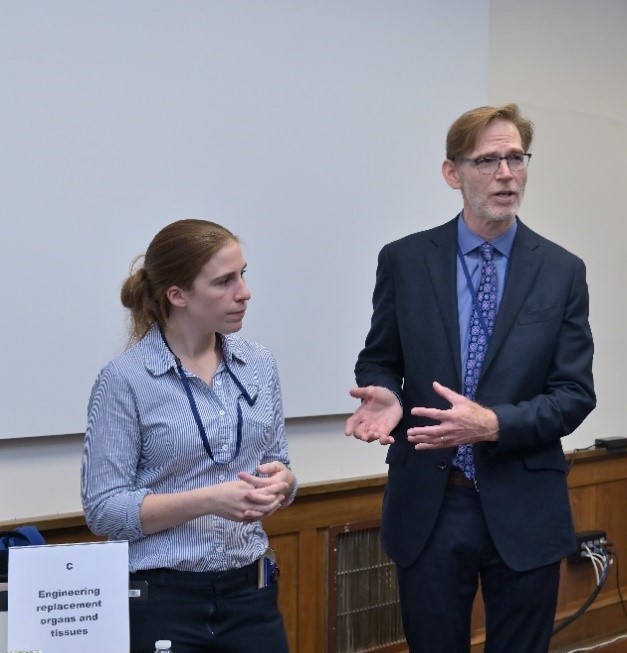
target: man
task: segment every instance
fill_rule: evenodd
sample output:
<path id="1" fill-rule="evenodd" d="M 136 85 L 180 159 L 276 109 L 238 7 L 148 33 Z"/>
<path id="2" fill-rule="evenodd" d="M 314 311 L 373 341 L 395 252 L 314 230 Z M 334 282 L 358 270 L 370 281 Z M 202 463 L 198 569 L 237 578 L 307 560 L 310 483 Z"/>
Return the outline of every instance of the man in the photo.
<path id="1" fill-rule="evenodd" d="M 381 532 L 383 547 L 397 566 L 404 630 L 412 653 L 462 653 L 470 650 L 470 615 L 480 577 L 486 615 L 486 653 L 545 653 L 548 649 L 556 609 L 560 559 L 574 551 L 575 539 L 566 481 L 567 468 L 560 439 L 578 427 L 595 405 L 592 372 L 593 343 L 588 320 L 588 294 L 583 261 L 530 230 L 516 216 L 525 189 L 533 128 L 514 103 L 499 107 L 482 107 L 466 112 L 453 123 L 447 137 L 447 157 L 441 168 L 448 186 L 461 192 L 464 210 L 451 222 L 386 245 L 379 254 L 371 327 L 356 365 L 357 388 L 350 393 L 362 403 L 346 422 L 346 435 L 390 445 L 386 461 L 390 467 L 383 505 Z"/>

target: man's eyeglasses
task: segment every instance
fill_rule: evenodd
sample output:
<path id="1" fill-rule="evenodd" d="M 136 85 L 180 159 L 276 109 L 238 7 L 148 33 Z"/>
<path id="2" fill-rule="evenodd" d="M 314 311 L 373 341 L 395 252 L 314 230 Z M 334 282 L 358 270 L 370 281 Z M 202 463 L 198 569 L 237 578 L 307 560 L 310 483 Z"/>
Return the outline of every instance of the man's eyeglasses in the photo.
<path id="1" fill-rule="evenodd" d="M 456 157 L 456 160 L 468 162 L 474 165 L 481 174 L 488 175 L 494 174 L 500 166 L 501 161 L 505 160 L 511 172 L 519 172 L 525 170 L 529 163 L 531 157 L 531 153 L 515 153 L 503 157 L 493 156 L 485 156 L 476 158 Z"/>

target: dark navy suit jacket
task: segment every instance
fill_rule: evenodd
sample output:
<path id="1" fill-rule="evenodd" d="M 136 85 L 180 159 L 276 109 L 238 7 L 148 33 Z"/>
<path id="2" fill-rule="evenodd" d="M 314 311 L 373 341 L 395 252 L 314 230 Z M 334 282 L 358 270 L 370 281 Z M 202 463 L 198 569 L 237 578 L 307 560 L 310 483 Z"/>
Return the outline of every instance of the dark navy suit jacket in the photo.
<path id="1" fill-rule="evenodd" d="M 567 467 L 560 439 L 574 430 L 596 405 L 592 374 L 593 343 L 588 320 L 588 294 L 584 263 L 574 255 L 530 230 L 519 220 L 504 292 L 476 394 L 476 401 L 496 411 L 500 428 L 499 441 L 478 443 L 474 448 L 479 496 L 489 531 L 502 558 L 513 570 L 524 571 L 555 562 L 575 550 L 575 540 L 566 479 Z M 386 387 L 402 397 L 404 414 L 387 455 L 389 470 L 383 505 L 381 532 L 385 552 L 400 566 L 410 566 L 418 557 L 431 532 L 440 509 L 454 448 L 417 452 L 406 437 L 407 427 L 428 423 L 410 415 L 412 406 L 447 408 L 447 403 L 432 390 L 434 379 L 461 394 L 461 356 L 457 304 L 456 219 L 436 228 L 414 234 L 384 246 L 379 255 L 371 327 L 355 368 L 358 386 L 375 385 Z"/>

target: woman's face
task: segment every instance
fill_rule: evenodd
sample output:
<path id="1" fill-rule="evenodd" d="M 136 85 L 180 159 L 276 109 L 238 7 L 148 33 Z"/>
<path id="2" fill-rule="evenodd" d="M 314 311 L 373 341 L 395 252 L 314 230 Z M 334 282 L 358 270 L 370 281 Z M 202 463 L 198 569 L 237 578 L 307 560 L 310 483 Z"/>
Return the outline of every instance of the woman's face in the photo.
<path id="1" fill-rule="evenodd" d="M 184 307 L 187 318 L 204 330 L 226 334 L 241 330 L 248 301 L 252 296 L 244 279 L 246 264 L 239 243 L 230 241 L 206 263 L 194 281 L 190 290 L 181 291 L 181 296 L 185 301 Z"/>

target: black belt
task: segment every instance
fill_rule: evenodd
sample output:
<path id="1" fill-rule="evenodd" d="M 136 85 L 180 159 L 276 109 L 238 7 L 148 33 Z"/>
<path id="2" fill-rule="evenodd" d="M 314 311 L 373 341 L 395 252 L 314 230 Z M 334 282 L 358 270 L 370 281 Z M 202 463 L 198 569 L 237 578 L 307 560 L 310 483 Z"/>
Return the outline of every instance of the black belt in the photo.
<path id="1" fill-rule="evenodd" d="M 130 574 L 131 586 L 139 585 L 143 582 L 163 586 L 185 587 L 191 589 L 206 589 L 212 586 L 218 593 L 248 586 L 257 586 L 257 576 L 258 562 L 256 561 L 243 567 L 223 571 L 211 572 L 201 572 L 183 571 L 165 568 L 141 570 Z"/>
<path id="2" fill-rule="evenodd" d="M 466 477 L 462 471 L 451 467 L 447 481 L 447 485 L 450 486 L 468 487 L 478 491 L 476 480 L 470 479 Z"/>

